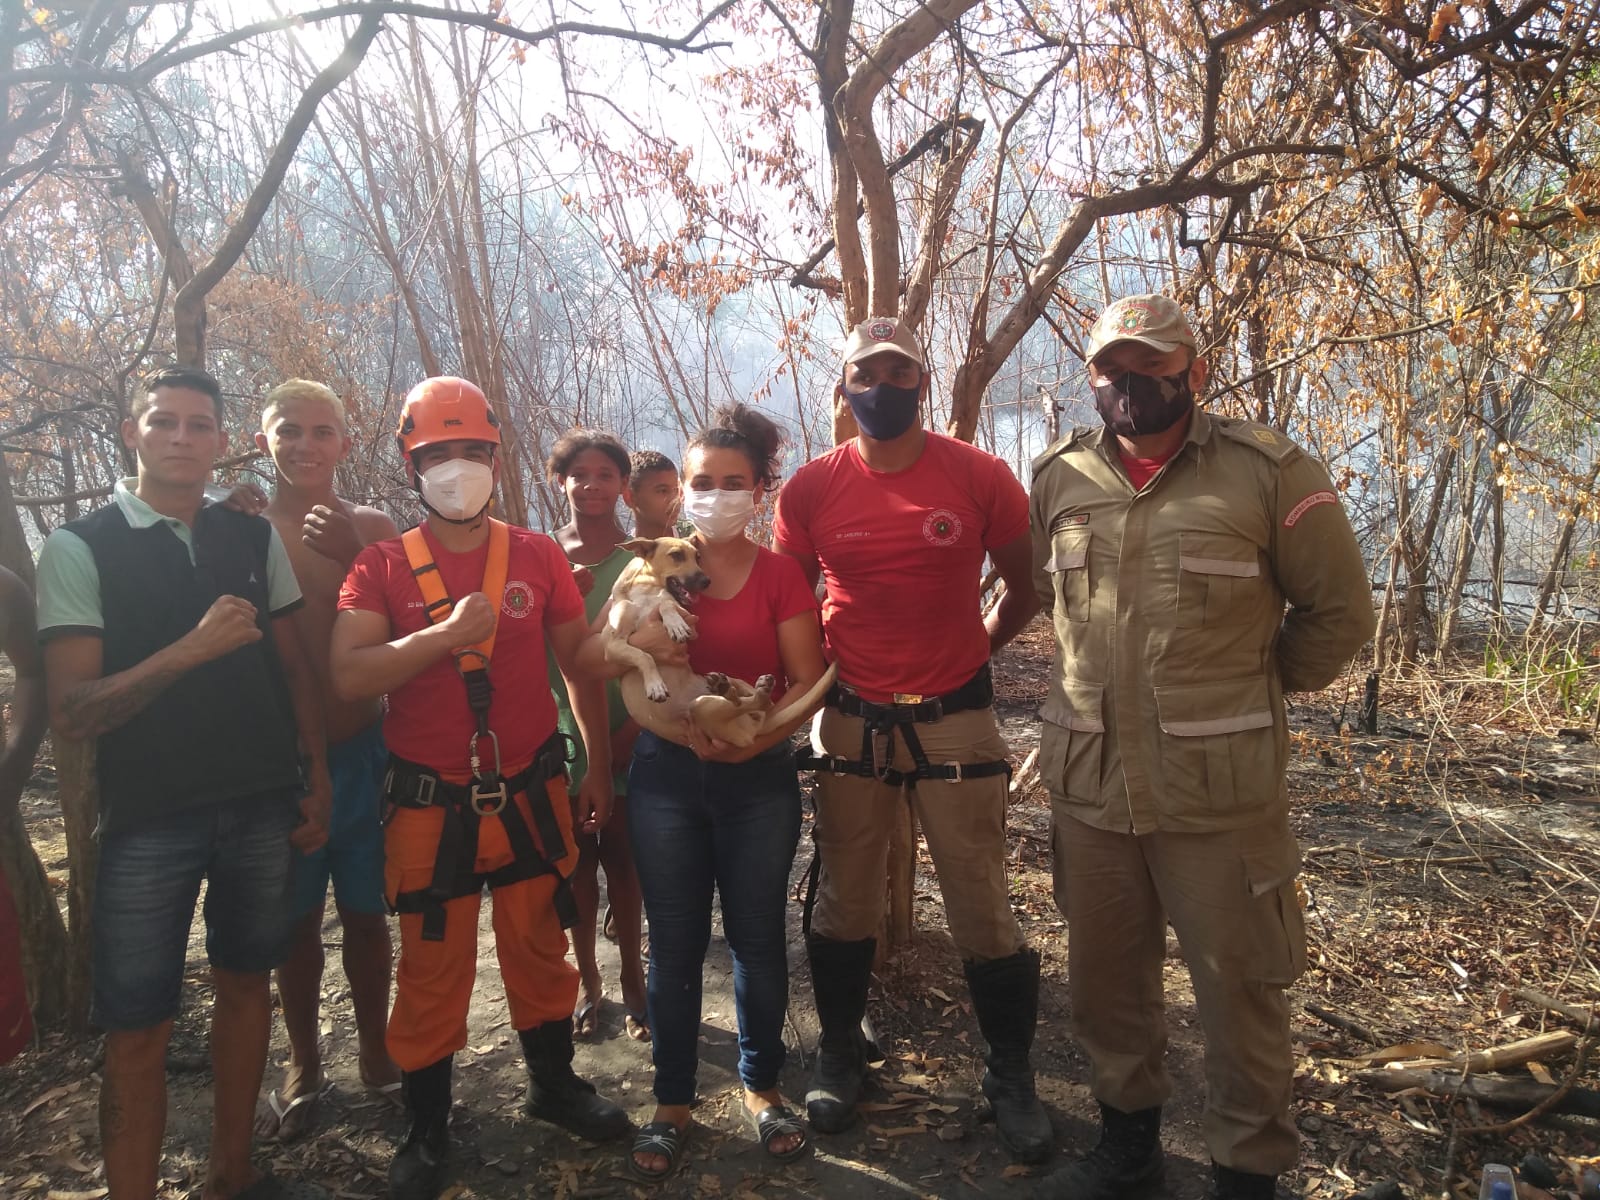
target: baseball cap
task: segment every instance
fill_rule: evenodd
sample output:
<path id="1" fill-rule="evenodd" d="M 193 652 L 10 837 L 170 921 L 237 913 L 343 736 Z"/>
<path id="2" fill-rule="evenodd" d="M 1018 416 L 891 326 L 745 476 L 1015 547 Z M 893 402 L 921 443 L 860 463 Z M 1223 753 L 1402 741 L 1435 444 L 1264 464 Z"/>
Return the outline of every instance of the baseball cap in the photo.
<path id="1" fill-rule="evenodd" d="M 880 352 L 893 352 L 910 359 L 920 367 L 925 366 L 921 348 L 908 326 L 896 317 L 873 317 L 859 324 L 851 332 L 844 347 L 843 364 L 847 365 Z"/>
<path id="2" fill-rule="evenodd" d="M 1090 363 L 1114 342 L 1136 341 L 1163 353 L 1171 351 L 1181 345 L 1197 350 L 1197 342 L 1182 308 L 1170 298 L 1157 294 L 1142 294 L 1119 299 L 1105 309 L 1092 327 L 1086 346 L 1085 361 Z"/>

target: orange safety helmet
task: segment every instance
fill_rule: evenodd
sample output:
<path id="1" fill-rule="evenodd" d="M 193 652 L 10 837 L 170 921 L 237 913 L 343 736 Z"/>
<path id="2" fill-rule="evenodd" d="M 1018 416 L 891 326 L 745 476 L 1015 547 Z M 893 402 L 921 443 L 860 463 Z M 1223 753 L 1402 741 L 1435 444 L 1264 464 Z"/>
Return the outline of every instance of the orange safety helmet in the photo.
<path id="1" fill-rule="evenodd" d="M 497 446 L 501 444 L 499 422 L 481 389 L 466 379 L 452 376 L 427 378 L 412 388 L 403 402 L 397 438 L 402 455 L 408 458 L 420 448 L 441 442 L 464 440 L 486 442 Z"/>

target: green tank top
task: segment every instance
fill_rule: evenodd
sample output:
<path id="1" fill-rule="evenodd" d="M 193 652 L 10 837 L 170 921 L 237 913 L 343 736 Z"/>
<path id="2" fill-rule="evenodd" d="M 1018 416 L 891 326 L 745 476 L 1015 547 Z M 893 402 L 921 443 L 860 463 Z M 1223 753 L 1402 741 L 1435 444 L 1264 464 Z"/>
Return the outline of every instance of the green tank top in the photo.
<path id="1" fill-rule="evenodd" d="M 572 709 L 565 682 L 553 657 L 547 651 L 547 665 L 551 689 L 558 709 L 558 727 L 576 745 L 576 757 L 571 766 L 572 786 L 575 791 L 587 774 L 587 756 Z M 588 566 L 593 578 L 593 587 L 584 599 L 586 618 L 591 624 L 609 598 L 615 582 L 629 562 L 635 557 L 632 552 L 619 547 L 599 563 Z M 611 732 L 615 732 L 627 722 L 628 716 L 617 680 L 609 680 L 606 685 Z M 615 795 L 626 794 L 628 762 L 613 763 Z"/>

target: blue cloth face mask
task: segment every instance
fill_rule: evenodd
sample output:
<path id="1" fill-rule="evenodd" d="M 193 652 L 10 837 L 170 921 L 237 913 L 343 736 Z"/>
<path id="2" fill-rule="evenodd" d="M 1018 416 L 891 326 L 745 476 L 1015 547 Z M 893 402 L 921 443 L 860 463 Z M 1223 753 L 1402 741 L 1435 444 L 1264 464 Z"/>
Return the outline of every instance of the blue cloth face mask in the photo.
<path id="1" fill-rule="evenodd" d="M 907 432 L 917 422 L 920 386 L 901 387 L 886 383 L 880 383 L 862 392 L 843 392 L 858 426 L 863 434 L 875 440 L 891 440 Z"/>

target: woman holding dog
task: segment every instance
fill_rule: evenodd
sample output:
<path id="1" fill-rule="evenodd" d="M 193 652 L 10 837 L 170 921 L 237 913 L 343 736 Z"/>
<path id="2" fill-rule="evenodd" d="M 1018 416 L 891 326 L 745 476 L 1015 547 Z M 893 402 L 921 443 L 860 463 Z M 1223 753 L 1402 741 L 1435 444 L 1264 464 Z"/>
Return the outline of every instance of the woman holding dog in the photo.
<path id="1" fill-rule="evenodd" d="M 782 1035 L 788 990 L 785 920 L 788 878 L 801 826 L 801 797 L 788 738 L 772 731 L 743 749 L 711 741 L 687 726 L 682 745 L 644 730 L 636 742 L 629 777 L 629 829 L 653 939 L 648 986 L 657 1106 L 654 1118 L 639 1131 L 628 1165 L 635 1175 L 651 1182 L 671 1175 L 681 1163 L 695 1090 L 704 961 L 710 939 L 713 889 L 720 893 L 724 932 L 733 958 L 743 1096 L 749 1119 L 768 1155 L 785 1162 L 806 1151 L 809 1137 L 776 1086 L 787 1053 Z M 774 702 L 789 688 L 804 690 L 822 677 L 825 667 L 816 601 L 797 564 L 751 541 L 747 530 L 763 497 L 777 486 L 781 434 L 772 422 L 751 407 L 725 409 L 686 448 L 681 512 L 694 524 L 701 568 L 712 582 L 694 604 L 696 636 L 688 645 L 689 664 L 696 673 L 720 672 L 749 682 L 771 673 Z M 652 652 L 667 639 L 640 631 L 633 643 Z"/>

